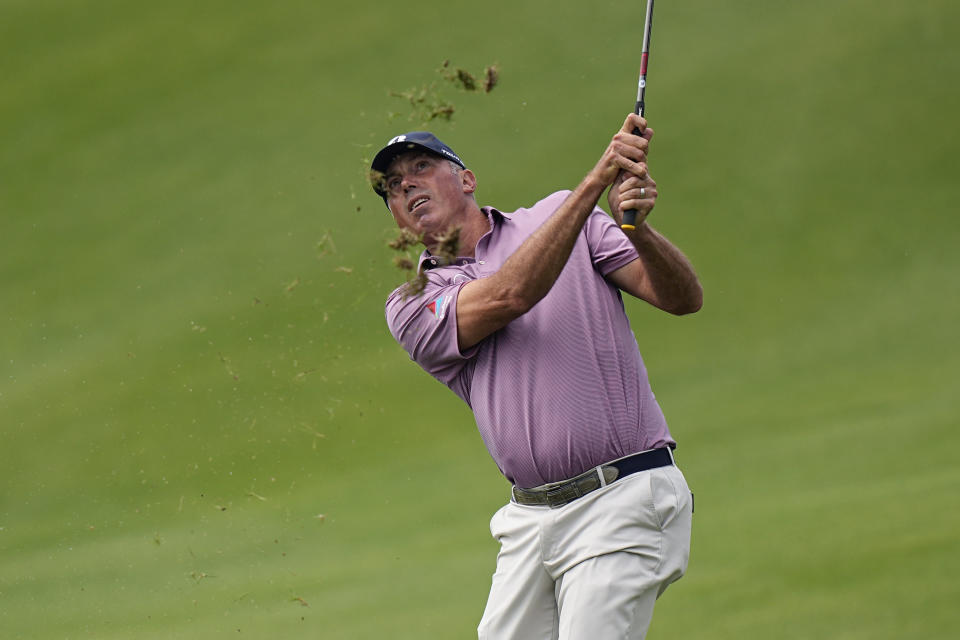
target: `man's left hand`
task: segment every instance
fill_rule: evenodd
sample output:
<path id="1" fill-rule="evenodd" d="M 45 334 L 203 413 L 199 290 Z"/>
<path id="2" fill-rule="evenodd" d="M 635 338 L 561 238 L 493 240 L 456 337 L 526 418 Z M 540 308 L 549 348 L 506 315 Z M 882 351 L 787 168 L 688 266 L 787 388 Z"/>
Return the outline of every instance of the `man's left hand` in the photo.
<path id="1" fill-rule="evenodd" d="M 632 209 L 637 210 L 636 226 L 640 226 L 653 209 L 657 196 L 656 183 L 650 175 L 646 161 L 640 164 L 643 170 L 633 171 L 621 170 L 612 184 L 608 192 L 608 202 L 611 213 L 618 224 L 622 223 L 623 212 Z M 647 127 L 641 136 L 649 142 L 653 136 L 653 130 Z"/>

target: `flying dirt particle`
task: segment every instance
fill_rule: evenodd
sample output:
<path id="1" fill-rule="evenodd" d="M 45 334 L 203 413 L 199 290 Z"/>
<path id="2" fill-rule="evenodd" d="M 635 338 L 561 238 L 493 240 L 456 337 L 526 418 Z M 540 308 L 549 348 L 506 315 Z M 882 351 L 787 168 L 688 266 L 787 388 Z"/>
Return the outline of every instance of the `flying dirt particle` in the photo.
<path id="1" fill-rule="evenodd" d="M 294 377 L 294 381 L 302 381 L 308 375 L 319 370 L 315 368 L 314 369 L 310 369 L 298 372 Z"/>
<path id="2" fill-rule="evenodd" d="M 438 235 L 436 244 L 430 247 L 431 253 L 440 265 L 450 264 L 456 259 L 459 247 L 460 227 L 452 226 L 444 233 Z M 421 294 L 425 289 L 427 282 L 427 276 L 424 270 L 417 271 L 413 262 L 408 254 L 396 257 L 394 261 L 395 265 L 408 273 L 408 279 L 402 294 L 405 298 L 414 297 Z M 399 237 L 389 246 L 408 246 Z"/>
<path id="3" fill-rule="evenodd" d="M 296 277 L 292 282 L 287 285 L 285 290 L 288 292 L 292 291 L 299 286 L 300 282 L 300 278 Z"/>
<path id="4" fill-rule="evenodd" d="M 443 262 L 448 264 L 454 261 L 457 257 L 459 250 L 459 242 L 461 227 L 457 226 L 451 226 L 446 232 L 437 236 L 437 246 L 433 248 L 433 254 Z"/>
<path id="5" fill-rule="evenodd" d="M 397 251 L 405 251 L 410 248 L 419 244 L 422 242 L 422 236 L 414 233 L 408 229 L 399 229 L 397 237 L 388 243 L 388 247 Z"/>
<path id="6" fill-rule="evenodd" d="M 329 231 L 325 231 L 316 244 L 317 254 L 318 258 L 323 257 L 331 253 L 336 253 L 337 250 L 332 237 Z"/>
<path id="7" fill-rule="evenodd" d="M 301 606 L 305 607 L 309 606 L 307 602 L 301 597 L 293 597 L 292 599 L 291 597 L 291 602 L 298 602 L 302 605 Z"/>
<path id="8" fill-rule="evenodd" d="M 484 73 L 485 77 L 483 89 L 485 93 L 490 93 L 497 83 L 499 78 L 499 70 L 497 65 L 491 65 L 486 68 Z"/>
<path id="9" fill-rule="evenodd" d="M 367 176 L 368 182 L 375 191 L 382 192 L 386 191 L 384 180 L 385 175 L 382 172 L 370 169 Z"/>
<path id="10" fill-rule="evenodd" d="M 451 121 L 456 109 L 455 105 L 443 96 L 437 81 L 446 81 L 464 92 L 476 93 L 482 88 L 484 93 L 488 93 L 496 86 L 499 76 L 498 65 L 490 65 L 484 69 L 482 83 L 468 70 L 461 68 L 451 69 L 450 60 L 444 60 L 435 73 L 440 77 L 406 91 L 389 91 L 388 95 L 403 99 L 409 103 L 411 112 L 408 120 L 418 120 L 425 124 L 435 120 Z M 390 120 L 394 119 L 397 114 L 389 113 Z"/>
<path id="11" fill-rule="evenodd" d="M 464 69 L 458 68 L 455 74 L 455 82 L 459 84 L 465 91 L 476 91 L 477 87 L 477 82 L 475 77 L 470 73 Z"/>
<path id="12" fill-rule="evenodd" d="M 428 115 L 428 122 L 439 118 L 450 122 L 455 111 L 454 105 L 447 103 L 443 103 L 435 106 Z"/>
<path id="13" fill-rule="evenodd" d="M 411 248 L 422 242 L 422 236 L 415 234 L 407 229 L 399 229 L 395 238 L 388 243 L 388 247 L 401 254 L 394 257 L 394 265 L 398 268 L 407 273 L 407 283 L 405 295 L 414 295 L 423 290 L 426 284 L 426 273 L 416 273 L 416 264 L 409 252 Z"/>
<path id="14" fill-rule="evenodd" d="M 428 280 L 425 272 L 421 271 L 413 279 L 406 282 L 402 294 L 404 299 L 419 296 L 425 289 Z"/>
<path id="15" fill-rule="evenodd" d="M 229 358 L 225 357 L 221 352 L 218 355 L 221 362 L 223 364 L 227 374 L 231 376 L 233 380 L 238 380 L 239 376 L 231 367 Z"/>

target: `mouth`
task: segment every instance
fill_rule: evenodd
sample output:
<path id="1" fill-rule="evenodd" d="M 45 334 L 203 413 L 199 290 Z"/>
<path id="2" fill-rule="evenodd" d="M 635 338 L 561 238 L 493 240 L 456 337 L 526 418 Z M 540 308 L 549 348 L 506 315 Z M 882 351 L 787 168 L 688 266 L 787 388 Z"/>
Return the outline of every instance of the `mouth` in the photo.
<path id="1" fill-rule="evenodd" d="M 408 205 L 408 212 L 412 213 L 430 200 L 427 196 L 419 196 L 411 201 Z"/>

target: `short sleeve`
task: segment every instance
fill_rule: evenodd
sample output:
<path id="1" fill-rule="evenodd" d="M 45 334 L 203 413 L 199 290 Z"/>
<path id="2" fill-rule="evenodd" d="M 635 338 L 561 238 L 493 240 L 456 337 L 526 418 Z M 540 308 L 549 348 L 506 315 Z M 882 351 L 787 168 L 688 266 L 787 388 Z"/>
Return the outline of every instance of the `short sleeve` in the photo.
<path id="1" fill-rule="evenodd" d="M 605 276 L 640 257 L 634 246 L 617 225 L 615 221 L 600 208 L 595 208 L 585 224 L 584 229 L 593 262 L 598 271 Z"/>
<path id="2" fill-rule="evenodd" d="M 475 348 L 464 354 L 459 350 L 456 314 L 457 299 L 463 283 L 450 284 L 428 276 L 428 283 L 423 292 L 415 296 L 404 296 L 404 287 L 397 288 L 388 298 L 385 311 L 388 326 L 393 336 L 409 355 L 415 361 L 427 372 L 448 386 L 455 387 L 457 376 L 475 352 Z"/>

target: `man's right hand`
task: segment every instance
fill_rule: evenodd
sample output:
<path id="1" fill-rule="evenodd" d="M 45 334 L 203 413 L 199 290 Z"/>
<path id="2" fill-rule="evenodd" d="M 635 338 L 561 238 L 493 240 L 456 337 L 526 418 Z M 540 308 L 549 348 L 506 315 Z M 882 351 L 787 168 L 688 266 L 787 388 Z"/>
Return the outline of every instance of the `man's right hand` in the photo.
<path id="1" fill-rule="evenodd" d="M 600 159 L 587 177 L 605 188 L 612 184 L 621 171 L 643 178 L 647 175 L 646 158 L 652 131 L 647 129 L 647 122 L 642 116 L 632 113 L 627 116 L 621 128 L 614 136 Z M 640 135 L 633 134 L 634 130 L 640 130 Z"/>

